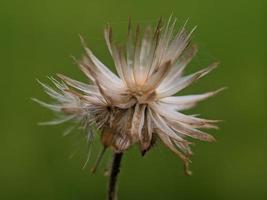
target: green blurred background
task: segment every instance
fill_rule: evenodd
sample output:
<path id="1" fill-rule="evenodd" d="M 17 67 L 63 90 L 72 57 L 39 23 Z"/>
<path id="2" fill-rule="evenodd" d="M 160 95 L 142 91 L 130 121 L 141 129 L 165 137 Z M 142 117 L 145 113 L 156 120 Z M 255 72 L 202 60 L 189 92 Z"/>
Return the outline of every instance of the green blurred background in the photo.
<path id="1" fill-rule="evenodd" d="M 266 113 L 266 57 L 267 53 L 266 12 L 266 0 L 237 0 L 233 1 L 193 0 L 182 1 L 176 0 L 141 0 L 129 1 L 121 0 L 107 1 L 78 0 L 74 1 L 54 0 L 0 0 L 0 56 L 1 60 L 0 73 L 1 94 L 0 137 L 0 200 L 24 199 L 31 200 L 97 200 L 105 199 L 107 177 L 102 176 L 110 151 L 105 157 L 104 161 L 96 174 L 90 174 L 90 168 L 99 149 L 99 144 L 95 143 L 91 160 L 85 170 L 81 170 L 88 152 L 83 136 L 76 130 L 73 135 L 63 138 L 62 133 L 68 125 L 54 126 L 38 126 L 36 122 L 50 120 L 54 116 L 47 110 L 32 102 L 29 97 L 36 97 L 43 100 L 49 100 L 34 79 L 49 82 L 45 77 L 60 72 L 75 78 L 85 80 L 84 76 L 72 62 L 68 55 L 80 56 L 82 52 L 78 34 L 83 35 L 97 55 L 109 66 L 114 67 L 103 40 L 103 27 L 109 21 L 114 28 L 115 36 L 119 41 L 126 33 L 128 16 L 131 16 L 134 22 L 140 22 L 142 26 L 155 23 L 159 16 L 167 17 L 172 13 L 178 17 L 178 24 L 182 24 L 189 16 L 189 27 L 198 26 L 194 39 L 201 50 L 187 71 L 194 71 L 217 59 L 221 62 L 219 68 L 197 84 L 187 89 L 186 93 L 207 91 L 228 85 L 228 90 L 202 103 L 194 110 L 189 112 L 200 113 L 205 117 L 225 120 L 218 131 L 212 131 L 219 141 L 212 144 L 197 141 L 193 149 L 195 153 L 191 167 L 194 173 L 192 177 L 183 176 L 181 161 L 159 144 L 142 159 L 137 148 L 132 148 L 124 157 L 119 186 L 119 199 L 135 200 L 178 199 L 182 200 L 199 199 L 229 200 L 234 199 L 267 199 L 267 177 L 266 152 L 267 148 Z M 68 159 L 76 151 L 76 155 Z"/>

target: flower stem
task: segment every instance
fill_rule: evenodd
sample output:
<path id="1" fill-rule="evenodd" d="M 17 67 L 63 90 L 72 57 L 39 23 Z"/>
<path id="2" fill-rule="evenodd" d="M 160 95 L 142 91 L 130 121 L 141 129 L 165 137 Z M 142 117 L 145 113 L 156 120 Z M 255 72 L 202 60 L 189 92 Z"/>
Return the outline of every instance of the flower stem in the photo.
<path id="1" fill-rule="evenodd" d="M 116 192 L 117 180 L 118 175 L 120 171 L 120 166 L 123 154 L 124 153 L 114 153 L 113 158 L 111 169 L 109 180 L 108 191 L 108 200 L 116 200 L 117 198 Z"/>

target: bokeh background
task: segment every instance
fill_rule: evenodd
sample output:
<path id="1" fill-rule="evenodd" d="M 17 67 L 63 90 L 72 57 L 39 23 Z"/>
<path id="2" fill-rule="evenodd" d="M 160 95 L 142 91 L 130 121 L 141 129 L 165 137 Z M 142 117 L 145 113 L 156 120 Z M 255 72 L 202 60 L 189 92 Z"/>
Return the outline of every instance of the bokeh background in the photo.
<path id="1" fill-rule="evenodd" d="M 92 49 L 108 66 L 114 67 L 103 40 L 103 27 L 108 22 L 113 26 L 116 39 L 120 41 L 125 35 L 129 15 L 135 23 L 140 22 L 143 27 L 149 24 L 155 24 L 159 16 L 167 18 L 172 12 L 178 19 L 178 24 L 182 24 L 189 18 L 188 28 L 198 25 L 194 38 L 200 50 L 198 55 L 189 67 L 188 72 L 194 71 L 217 59 L 221 62 L 220 67 L 211 74 L 186 90 L 185 93 L 202 92 L 227 86 L 228 90 L 202 103 L 194 110 L 189 112 L 201 113 L 206 117 L 224 120 L 219 131 L 212 131 L 219 141 L 212 144 L 197 141 L 193 149 L 195 153 L 191 167 L 194 173 L 192 177 L 184 176 L 180 160 L 169 151 L 159 144 L 142 159 L 137 148 L 132 148 L 124 157 L 119 185 L 119 199 L 136 200 L 164 199 L 172 200 L 211 199 L 215 200 L 236 199 L 267 199 L 267 177 L 266 152 L 267 148 L 266 113 L 266 71 L 267 63 L 266 0 L 260 0 L 226 0 L 222 1 L 206 0 L 189 0 L 185 1 L 175 0 L 137 0 L 133 1 L 117 0 L 110 1 L 96 0 L 0 0 L 0 79 L 1 91 L 0 106 L 0 200 L 78 200 L 98 200 L 105 199 L 107 177 L 102 176 L 110 151 L 106 156 L 97 173 L 91 175 L 90 168 L 99 149 L 99 142 L 94 143 L 92 157 L 87 167 L 82 170 L 87 154 L 86 140 L 77 130 L 71 135 L 62 138 L 62 133 L 69 125 L 53 126 L 38 126 L 37 122 L 50 120 L 53 116 L 50 112 L 31 101 L 31 97 L 48 100 L 41 88 L 36 82 L 36 78 L 48 83 L 47 76 L 60 72 L 78 79 L 85 80 L 84 76 L 73 63 L 68 55 L 80 56 L 82 52 L 78 34 L 83 35 Z"/>

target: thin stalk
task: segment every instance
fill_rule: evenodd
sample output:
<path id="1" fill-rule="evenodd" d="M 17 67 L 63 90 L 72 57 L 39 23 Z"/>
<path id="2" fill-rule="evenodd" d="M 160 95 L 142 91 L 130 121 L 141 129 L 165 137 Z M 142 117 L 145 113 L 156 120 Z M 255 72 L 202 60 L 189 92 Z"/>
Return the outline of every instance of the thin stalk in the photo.
<path id="1" fill-rule="evenodd" d="M 117 178 L 120 171 L 120 166 L 123 154 L 124 153 L 114 153 L 113 158 L 110 174 L 108 188 L 108 200 L 116 200 L 117 198 L 116 192 L 117 188 Z"/>

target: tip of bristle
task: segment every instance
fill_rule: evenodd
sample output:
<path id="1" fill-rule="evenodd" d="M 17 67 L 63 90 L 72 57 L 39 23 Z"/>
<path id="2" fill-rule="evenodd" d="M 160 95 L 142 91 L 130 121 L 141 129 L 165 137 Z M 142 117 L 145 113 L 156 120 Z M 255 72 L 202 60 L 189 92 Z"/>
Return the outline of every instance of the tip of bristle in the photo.
<path id="1" fill-rule="evenodd" d="M 148 150 L 142 150 L 141 152 L 141 156 L 144 157 L 146 155 L 147 151 Z"/>

